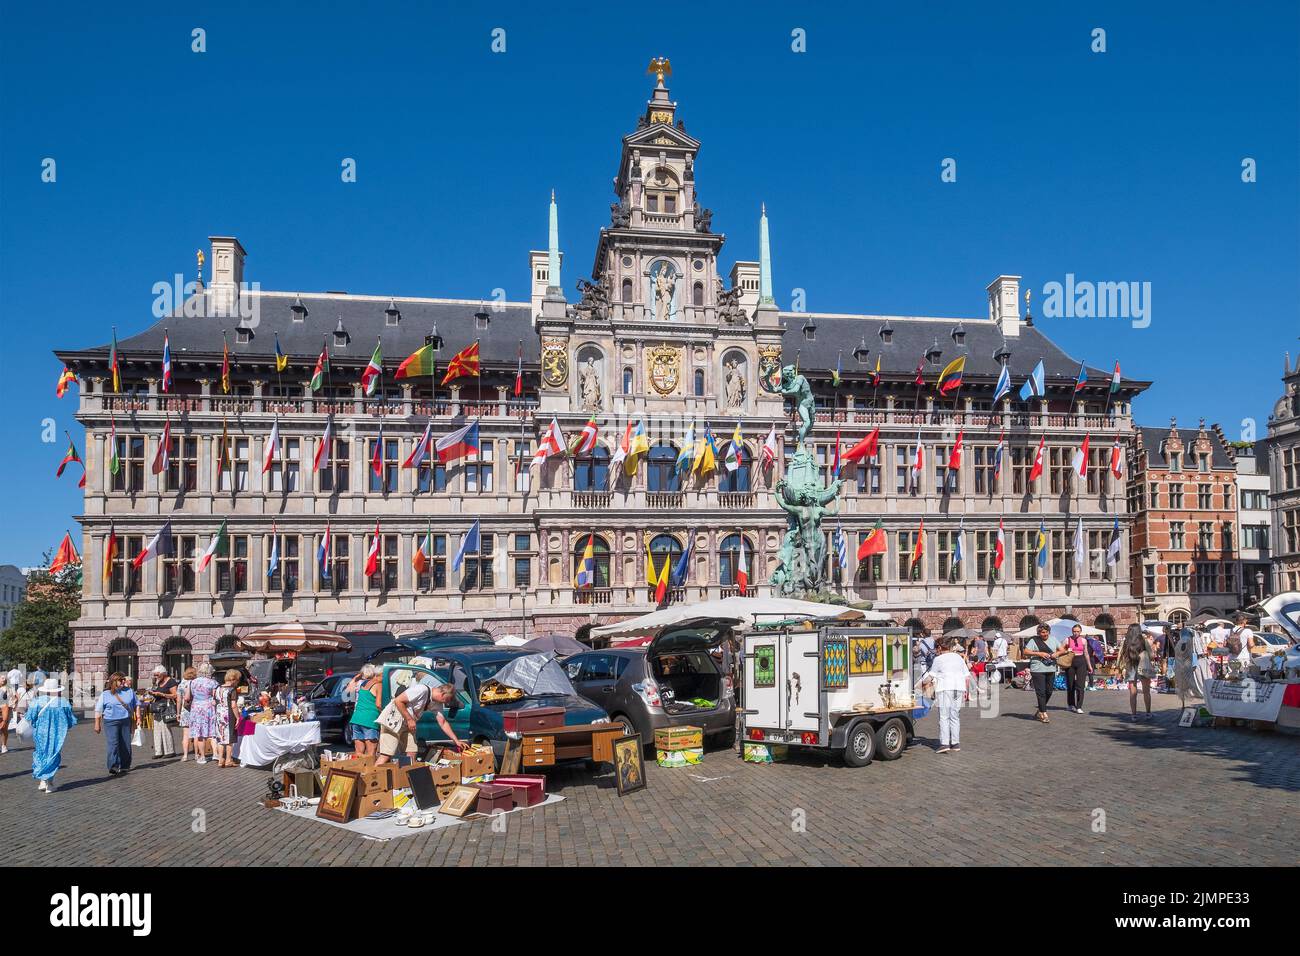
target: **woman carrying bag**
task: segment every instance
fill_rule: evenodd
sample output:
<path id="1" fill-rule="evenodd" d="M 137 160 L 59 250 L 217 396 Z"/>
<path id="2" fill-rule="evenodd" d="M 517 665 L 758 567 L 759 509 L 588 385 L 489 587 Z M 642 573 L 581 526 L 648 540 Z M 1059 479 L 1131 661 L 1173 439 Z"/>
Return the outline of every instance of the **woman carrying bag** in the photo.
<path id="1" fill-rule="evenodd" d="M 112 775 L 129 772 L 132 762 L 131 743 L 131 733 L 139 706 L 139 701 L 134 692 L 127 684 L 123 674 L 115 672 L 108 678 L 108 686 L 101 694 L 95 705 L 95 733 L 106 733 L 108 773 Z"/>
<path id="2" fill-rule="evenodd" d="M 960 712 L 972 684 L 971 673 L 962 654 L 961 642 L 953 638 L 945 652 L 937 654 L 920 681 L 923 690 L 928 696 L 932 689 L 939 711 L 940 741 L 938 753 L 960 752 Z"/>
<path id="3" fill-rule="evenodd" d="M 42 792 L 54 792 L 53 778 L 61 767 L 61 753 L 68 730 L 78 722 L 70 705 L 62 696 L 63 689 L 55 678 L 48 678 L 35 692 L 36 696 L 31 700 L 20 723 L 21 734 L 31 734 L 33 742 L 32 776 L 39 781 L 38 789 Z"/>
<path id="4" fill-rule="evenodd" d="M 177 692 L 178 682 L 168 674 L 165 666 L 159 665 L 152 670 L 153 685 L 149 692 L 149 713 L 153 723 L 153 755 L 155 759 L 176 756 L 170 726 L 177 718 Z"/>

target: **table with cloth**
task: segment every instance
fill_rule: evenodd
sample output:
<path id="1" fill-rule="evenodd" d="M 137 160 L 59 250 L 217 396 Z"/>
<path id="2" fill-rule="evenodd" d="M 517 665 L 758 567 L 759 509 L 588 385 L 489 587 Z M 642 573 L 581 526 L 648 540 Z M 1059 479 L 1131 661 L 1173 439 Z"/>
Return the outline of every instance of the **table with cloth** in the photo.
<path id="1" fill-rule="evenodd" d="M 321 742 L 320 724 L 316 721 L 299 722 L 275 725 L 267 723 L 254 723 L 254 733 L 240 737 L 240 765 L 246 767 L 262 767 L 271 764 L 277 757 L 290 752 L 306 750 Z"/>

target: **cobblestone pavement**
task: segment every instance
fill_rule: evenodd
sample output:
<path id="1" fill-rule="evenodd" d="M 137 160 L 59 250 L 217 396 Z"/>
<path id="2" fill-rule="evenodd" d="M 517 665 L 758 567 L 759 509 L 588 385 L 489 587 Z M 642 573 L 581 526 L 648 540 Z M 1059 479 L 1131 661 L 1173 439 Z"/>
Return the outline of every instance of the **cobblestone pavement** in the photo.
<path id="1" fill-rule="evenodd" d="M 649 788 L 620 800 L 611 774 L 572 769 L 551 775 L 551 789 L 567 798 L 555 806 L 511 815 L 502 834 L 482 820 L 384 843 L 259 806 L 267 773 L 148 759 L 146 747 L 129 776 L 106 776 L 102 742 L 85 720 L 71 733 L 54 795 L 37 792 L 26 744 L 0 757 L 0 832 L 8 834 L 6 862 L 23 864 L 410 865 L 794 864 L 799 865 L 1298 864 L 1300 841 L 1289 824 L 1300 785 L 1300 737 L 1238 729 L 1181 729 L 1176 697 L 1156 697 L 1157 716 L 1149 725 L 1124 722 L 1127 694 L 1095 691 L 1083 717 L 1054 708 L 1048 727 L 1032 721 L 1032 693 L 1010 690 L 1000 697 L 1001 717 L 981 720 L 973 709 L 963 712 L 961 753 L 935 754 L 936 716 L 920 721 L 918 739 L 900 760 L 855 770 L 806 752 L 778 765 L 745 765 L 730 751 L 711 751 L 698 767 L 672 769 L 648 766 Z M 196 809 L 206 815 L 206 832 L 192 832 Z M 1097 812 L 1104 811 L 1104 832 L 1093 832 Z"/>

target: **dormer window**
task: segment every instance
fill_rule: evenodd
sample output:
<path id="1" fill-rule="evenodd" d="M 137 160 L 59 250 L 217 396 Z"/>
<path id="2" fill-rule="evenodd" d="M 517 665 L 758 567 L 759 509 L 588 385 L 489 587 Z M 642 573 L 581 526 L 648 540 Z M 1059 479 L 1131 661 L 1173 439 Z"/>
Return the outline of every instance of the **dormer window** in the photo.
<path id="1" fill-rule="evenodd" d="M 886 322 L 879 328 L 879 336 L 882 342 L 887 344 L 892 342 L 893 330 L 891 323 Z"/>
<path id="2" fill-rule="evenodd" d="M 859 365 L 867 363 L 870 351 L 865 342 L 865 336 L 853 352 L 853 356 Z"/>
<path id="3" fill-rule="evenodd" d="M 802 328 L 803 335 L 805 340 L 810 341 L 815 340 L 816 328 L 816 324 L 810 320 L 805 322 Z"/>
<path id="4" fill-rule="evenodd" d="M 442 347 L 443 341 L 441 336 L 437 334 L 436 329 L 432 333 L 424 336 L 424 344 L 432 346 L 435 352 L 440 352 Z"/>
<path id="5" fill-rule="evenodd" d="M 959 323 L 951 332 L 951 337 L 955 344 L 959 346 L 963 346 L 966 333 L 963 326 Z"/>
<path id="6" fill-rule="evenodd" d="M 936 341 L 926 353 L 926 360 L 931 364 L 938 364 L 942 354 L 942 351 L 940 350 Z"/>
<path id="7" fill-rule="evenodd" d="M 350 337 L 343 325 L 340 317 L 333 334 L 334 348 L 345 348 L 349 342 Z"/>
<path id="8" fill-rule="evenodd" d="M 475 321 L 475 328 L 480 331 L 487 330 L 490 323 L 490 313 L 484 309 L 480 308 L 474 315 Z"/>
<path id="9" fill-rule="evenodd" d="M 243 327 L 237 328 L 237 344 L 246 345 L 251 343 L 253 338 L 253 332 L 251 328 Z"/>
<path id="10" fill-rule="evenodd" d="M 296 297 L 294 304 L 291 306 L 292 322 L 305 322 L 308 312 L 300 297 Z"/>
<path id="11" fill-rule="evenodd" d="M 385 325 L 391 327 L 395 327 L 399 325 L 401 315 L 395 304 L 395 300 L 390 300 L 390 304 L 385 310 Z"/>

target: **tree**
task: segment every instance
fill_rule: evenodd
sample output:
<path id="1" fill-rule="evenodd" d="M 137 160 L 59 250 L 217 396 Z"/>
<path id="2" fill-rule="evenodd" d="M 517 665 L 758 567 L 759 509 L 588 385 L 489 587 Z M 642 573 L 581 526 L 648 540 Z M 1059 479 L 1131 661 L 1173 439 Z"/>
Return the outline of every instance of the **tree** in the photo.
<path id="1" fill-rule="evenodd" d="M 80 615 L 80 569 L 70 570 L 54 577 L 43 571 L 33 573 L 29 579 L 26 600 L 15 608 L 11 626 L 0 635 L 0 659 L 7 666 L 41 667 L 49 671 L 63 671 L 68 669 L 71 658 L 71 632 L 68 625 Z"/>

